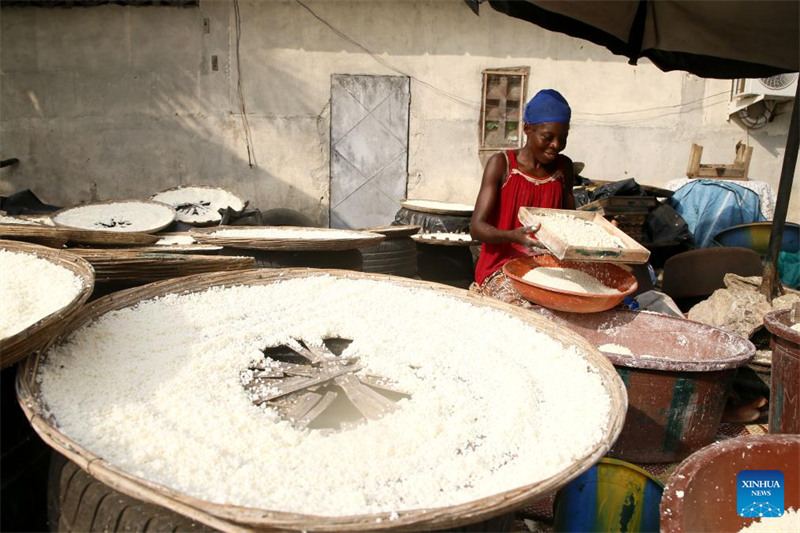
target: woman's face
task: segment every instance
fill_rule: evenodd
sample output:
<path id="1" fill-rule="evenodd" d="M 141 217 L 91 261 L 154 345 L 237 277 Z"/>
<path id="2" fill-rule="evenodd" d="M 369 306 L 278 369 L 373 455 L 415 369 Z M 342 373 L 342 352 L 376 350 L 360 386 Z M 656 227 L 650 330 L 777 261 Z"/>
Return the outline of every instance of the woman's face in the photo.
<path id="1" fill-rule="evenodd" d="M 569 129 L 569 122 L 548 122 L 546 123 L 531 124 L 525 123 L 523 129 L 527 137 L 527 146 L 531 151 L 535 160 L 542 164 L 547 165 L 555 161 L 557 155 L 566 148 Z"/>

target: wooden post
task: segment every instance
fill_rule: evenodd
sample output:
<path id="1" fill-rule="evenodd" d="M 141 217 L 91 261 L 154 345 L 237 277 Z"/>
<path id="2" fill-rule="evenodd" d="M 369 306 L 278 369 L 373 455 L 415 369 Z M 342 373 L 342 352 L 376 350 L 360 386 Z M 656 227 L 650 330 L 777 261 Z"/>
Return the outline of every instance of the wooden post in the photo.
<path id="1" fill-rule="evenodd" d="M 699 170 L 703 147 L 699 145 L 693 143 L 691 147 L 688 167 L 687 168 L 687 177 L 692 178 L 698 177 Z"/>
<path id="2" fill-rule="evenodd" d="M 783 293 L 783 288 L 778 277 L 778 270 L 777 265 L 782 241 L 782 237 L 789 203 L 800 141 L 800 84 L 798 84 L 794 102 L 777 195 L 777 199 L 767 253 L 765 259 L 765 264 L 760 292 L 770 301 L 775 297 Z"/>

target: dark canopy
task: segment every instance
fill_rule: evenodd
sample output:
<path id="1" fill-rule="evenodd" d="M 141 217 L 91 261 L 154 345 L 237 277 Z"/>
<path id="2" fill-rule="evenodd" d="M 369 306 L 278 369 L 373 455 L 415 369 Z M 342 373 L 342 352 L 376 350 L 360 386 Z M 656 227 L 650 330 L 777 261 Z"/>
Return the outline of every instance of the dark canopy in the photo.
<path id="1" fill-rule="evenodd" d="M 587 40 L 607 48 L 615 54 L 627 57 L 633 65 L 641 57 L 648 58 L 663 71 L 682 70 L 707 78 L 745 78 L 764 77 L 800 70 L 800 2 L 794 0 L 726 1 L 668 0 L 615 0 L 611 1 L 551 0 L 488 0 L 493 8 L 514 17 L 529 21 L 547 29 Z"/>

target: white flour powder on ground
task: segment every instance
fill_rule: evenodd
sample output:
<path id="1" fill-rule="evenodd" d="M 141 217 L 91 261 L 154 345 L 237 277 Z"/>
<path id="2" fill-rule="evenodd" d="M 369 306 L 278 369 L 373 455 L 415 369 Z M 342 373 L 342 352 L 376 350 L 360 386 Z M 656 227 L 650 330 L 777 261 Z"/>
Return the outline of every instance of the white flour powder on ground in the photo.
<path id="1" fill-rule="evenodd" d="M 538 285 L 558 290 L 579 293 L 607 295 L 614 294 L 619 294 L 619 291 L 603 284 L 597 279 L 586 273 L 575 269 L 560 267 L 538 267 L 531 270 L 524 275 L 522 279 Z"/>
<path id="2" fill-rule="evenodd" d="M 547 230 L 569 245 L 574 246 L 600 248 L 624 248 L 625 246 L 622 240 L 618 237 L 609 233 L 597 224 L 588 220 L 560 213 L 542 214 L 537 213 L 536 218 Z"/>
<path id="3" fill-rule="evenodd" d="M 128 202 L 122 202 L 91 204 L 76 207 L 54 216 L 54 221 L 58 224 L 75 228 L 121 232 L 152 231 L 169 225 L 175 219 L 175 213 L 169 206 L 150 203 L 132 201 Z"/>
<path id="4" fill-rule="evenodd" d="M 0 338 L 7 338 L 21 331 L 69 304 L 82 289 L 82 279 L 69 270 L 28 253 L 18 253 L 0 249 L 0 327 Z"/>
<path id="5" fill-rule="evenodd" d="M 738 533 L 797 533 L 800 529 L 800 513 L 792 509 L 787 509 L 781 517 L 762 517 L 757 521 L 753 522 L 752 524 L 741 529 Z"/>
<path id="6" fill-rule="evenodd" d="M 611 343 L 613 344 L 604 344 L 598 347 L 599 350 L 603 352 L 618 354 L 623 355 L 633 355 L 630 349 L 624 346 Z"/>
<path id="7" fill-rule="evenodd" d="M 251 287 L 215 288 L 189 295 L 170 295 L 110 313 L 76 332 L 50 352 L 39 376 L 42 394 L 61 432 L 123 470 L 198 498 L 216 502 L 298 513 L 335 516 L 447 506 L 471 501 L 551 477 L 592 450 L 603 437 L 610 418 L 610 398 L 598 374 L 575 347 L 566 346 L 509 314 L 475 305 L 429 290 L 369 280 L 348 280 L 323 275 Z M 370 374 L 391 378 L 412 397 L 399 401 L 397 411 L 346 431 L 331 433 L 297 428 L 270 409 L 255 407 L 244 391 L 239 375 L 264 349 L 297 338 L 315 342 L 328 337 L 353 339 L 343 356 L 357 356 Z"/>
<path id="8" fill-rule="evenodd" d="M 358 239 L 364 239 L 366 236 L 362 233 L 353 232 L 345 230 L 323 229 L 325 228 L 304 230 L 286 229 L 278 227 L 271 227 L 269 228 L 239 229 L 223 229 L 212 232 L 208 235 L 223 238 L 270 239 L 293 240 Z"/>

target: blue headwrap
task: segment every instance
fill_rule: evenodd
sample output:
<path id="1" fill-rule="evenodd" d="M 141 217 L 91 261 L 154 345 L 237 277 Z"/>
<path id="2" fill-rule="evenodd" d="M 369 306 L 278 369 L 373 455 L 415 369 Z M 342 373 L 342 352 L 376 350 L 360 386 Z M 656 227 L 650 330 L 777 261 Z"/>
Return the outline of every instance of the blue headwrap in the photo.
<path id="1" fill-rule="evenodd" d="M 524 122 L 534 124 L 548 122 L 569 122 L 571 118 L 571 110 L 566 100 L 558 91 L 551 89 L 540 90 L 527 104 L 524 113 Z"/>

